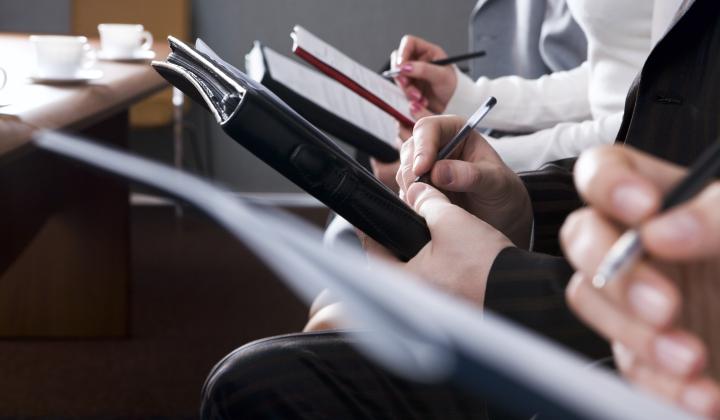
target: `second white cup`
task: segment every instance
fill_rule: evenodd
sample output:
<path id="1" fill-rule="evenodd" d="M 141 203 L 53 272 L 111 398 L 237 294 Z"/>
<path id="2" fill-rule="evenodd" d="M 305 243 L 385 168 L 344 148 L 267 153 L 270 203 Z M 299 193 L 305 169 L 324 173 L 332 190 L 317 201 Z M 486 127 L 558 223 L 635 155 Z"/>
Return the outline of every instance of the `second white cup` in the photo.
<path id="1" fill-rule="evenodd" d="M 139 52 L 150 50 L 154 42 L 152 34 L 144 29 L 144 26 L 139 24 L 99 24 L 98 29 L 100 35 L 102 52 L 105 54 L 116 56 L 131 56 Z"/>

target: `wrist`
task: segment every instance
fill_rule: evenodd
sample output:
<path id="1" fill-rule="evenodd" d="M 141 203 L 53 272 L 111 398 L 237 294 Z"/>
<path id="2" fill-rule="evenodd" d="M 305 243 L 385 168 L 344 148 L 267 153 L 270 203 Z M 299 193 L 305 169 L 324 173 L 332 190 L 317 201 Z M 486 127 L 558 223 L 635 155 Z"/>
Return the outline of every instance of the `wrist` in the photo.
<path id="1" fill-rule="evenodd" d="M 457 66 L 453 66 L 455 73 L 455 87 L 442 113 L 450 115 L 458 115 L 467 118 L 473 113 L 483 100 L 481 92 L 477 92 L 477 87 L 472 79 L 468 76 L 460 71 Z"/>
<path id="2" fill-rule="evenodd" d="M 532 207 L 529 198 L 526 199 L 519 217 L 516 220 L 507 230 L 507 235 L 514 245 L 523 250 L 531 250 L 531 246 L 533 234 L 533 227 L 534 221 Z"/>

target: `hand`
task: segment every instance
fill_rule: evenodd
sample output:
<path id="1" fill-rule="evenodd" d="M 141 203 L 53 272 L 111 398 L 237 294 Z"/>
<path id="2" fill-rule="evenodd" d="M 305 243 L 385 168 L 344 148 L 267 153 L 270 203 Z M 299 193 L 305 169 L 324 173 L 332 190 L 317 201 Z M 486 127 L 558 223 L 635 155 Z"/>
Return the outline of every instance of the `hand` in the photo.
<path id="1" fill-rule="evenodd" d="M 438 46 L 422 39 L 411 35 L 407 35 L 402 38 L 398 51 L 391 56 L 391 63 L 401 70 L 401 74 L 396 78 L 396 82 L 411 102 L 411 111 L 414 115 L 429 111 L 436 114 L 444 112 L 457 86 L 457 77 L 454 66 L 440 66 L 431 64 L 428 62 L 448 57 L 445 51 Z"/>
<path id="2" fill-rule="evenodd" d="M 411 186 L 406 195 L 407 203 L 426 219 L 432 240 L 422 248 L 416 256 L 406 263 L 402 264 L 388 251 L 376 242 L 365 236 L 362 241 L 368 253 L 404 267 L 440 290 L 466 299 L 478 305 L 483 304 L 487 279 L 494 260 L 503 249 L 513 246 L 510 240 L 491 226 L 450 202 L 448 198 L 435 188 L 425 184 L 418 183 Z"/>
<path id="3" fill-rule="evenodd" d="M 307 323 L 302 332 L 314 332 L 338 328 L 338 326 L 343 324 L 345 318 L 343 306 L 341 302 L 335 298 L 329 290 L 325 289 L 320 293 L 311 306 Z"/>
<path id="4" fill-rule="evenodd" d="M 504 249 L 513 245 L 506 237 L 486 223 L 449 202 L 448 198 L 433 187 L 419 183 L 412 186 L 407 194 L 408 203 L 427 221 L 431 236 L 431 240 L 416 256 L 406 263 L 401 263 L 388 251 L 379 244 L 365 235 L 361 235 L 364 248 L 373 256 L 401 266 L 444 292 L 453 294 L 479 305 L 483 304 L 487 279 L 491 267 L 497 255 Z M 323 291 L 312 305 L 308 322 L 304 331 L 317 331 L 352 326 L 351 320 L 345 315 L 344 306 L 327 291 Z"/>
<path id="5" fill-rule="evenodd" d="M 453 137 L 466 122 L 461 118 L 453 116 L 426 117 L 416 124 L 413 133 L 413 137 L 404 143 L 401 149 L 400 168 L 397 174 L 397 180 L 402 196 L 406 193 L 417 177 L 431 171 L 431 183 L 447 194 L 452 202 L 493 226 L 508 237 L 516 245 L 523 248 L 528 248 L 532 222 L 532 207 L 527 191 L 519 177 L 503 163 L 501 159 L 489 144 L 475 130 L 471 135 L 448 159 L 434 162 L 439 149 Z"/>
<path id="6" fill-rule="evenodd" d="M 567 256 L 578 271 L 567 288 L 567 298 L 571 307 L 583 320 L 612 342 L 618 366 L 629 380 L 702 416 L 720 416 L 720 387 L 707 373 L 709 345 L 710 368 L 715 379 L 719 378 L 718 360 L 720 345 L 717 334 L 718 308 L 717 299 L 720 294 L 720 214 L 717 209 L 720 204 L 720 183 L 713 184 L 695 198 L 661 215 L 656 215 L 663 195 L 682 178 L 685 171 L 627 147 L 602 147 L 584 153 L 577 163 L 575 177 L 578 190 L 591 207 L 576 212 L 567 219 L 560 236 Z M 600 262 L 621 233 L 630 226 L 638 226 L 647 257 L 639 262 L 626 276 L 609 284 L 601 291 L 589 284 Z"/>

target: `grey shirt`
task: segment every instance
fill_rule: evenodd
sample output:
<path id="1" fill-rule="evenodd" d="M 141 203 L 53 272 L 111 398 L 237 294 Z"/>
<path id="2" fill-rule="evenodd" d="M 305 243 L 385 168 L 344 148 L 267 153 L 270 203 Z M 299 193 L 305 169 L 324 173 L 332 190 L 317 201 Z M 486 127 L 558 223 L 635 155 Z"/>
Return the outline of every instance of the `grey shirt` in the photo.
<path id="1" fill-rule="evenodd" d="M 587 43 L 584 33 L 574 20 L 567 7 L 564 0 L 479 0 L 473 10 L 470 20 L 470 50 L 487 50 L 487 56 L 471 61 L 470 74 L 473 79 L 483 76 L 491 78 L 507 75 L 516 75 L 528 78 L 536 78 L 551 72 L 570 69 L 579 66 L 587 57 Z"/>

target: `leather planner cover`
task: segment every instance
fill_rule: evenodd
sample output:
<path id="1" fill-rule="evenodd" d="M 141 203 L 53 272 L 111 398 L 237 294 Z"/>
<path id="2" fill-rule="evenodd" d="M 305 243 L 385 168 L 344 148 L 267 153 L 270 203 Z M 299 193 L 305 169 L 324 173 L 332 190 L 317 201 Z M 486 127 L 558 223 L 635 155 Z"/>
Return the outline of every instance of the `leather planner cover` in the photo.
<path id="1" fill-rule="evenodd" d="M 341 149 L 321 131 L 306 120 L 265 87 L 224 61 L 201 42 L 194 48 L 170 36 L 169 41 L 172 52 L 165 61 L 157 61 L 152 64 L 160 75 L 210 111 L 218 123 L 229 136 L 252 153 L 402 259 L 409 260 L 431 239 L 425 220 Z"/>
<path id="2" fill-rule="evenodd" d="M 397 134 L 397 121 L 338 82 L 310 68 L 283 56 L 255 41 L 254 48 L 246 57 L 245 70 L 249 77 L 265 86 L 314 125 L 342 141 L 383 162 L 396 162 L 399 158 L 399 152 L 395 146 L 382 139 L 394 140 Z M 280 60 L 286 63 L 280 74 L 292 74 L 294 80 L 286 80 L 275 75 L 277 68 L 271 64 L 281 65 Z M 324 104 L 315 100 L 324 96 L 333 96 L 332 100 Z M 344 108 L 351 115 L 343 115 L 339 108 Z"/>

